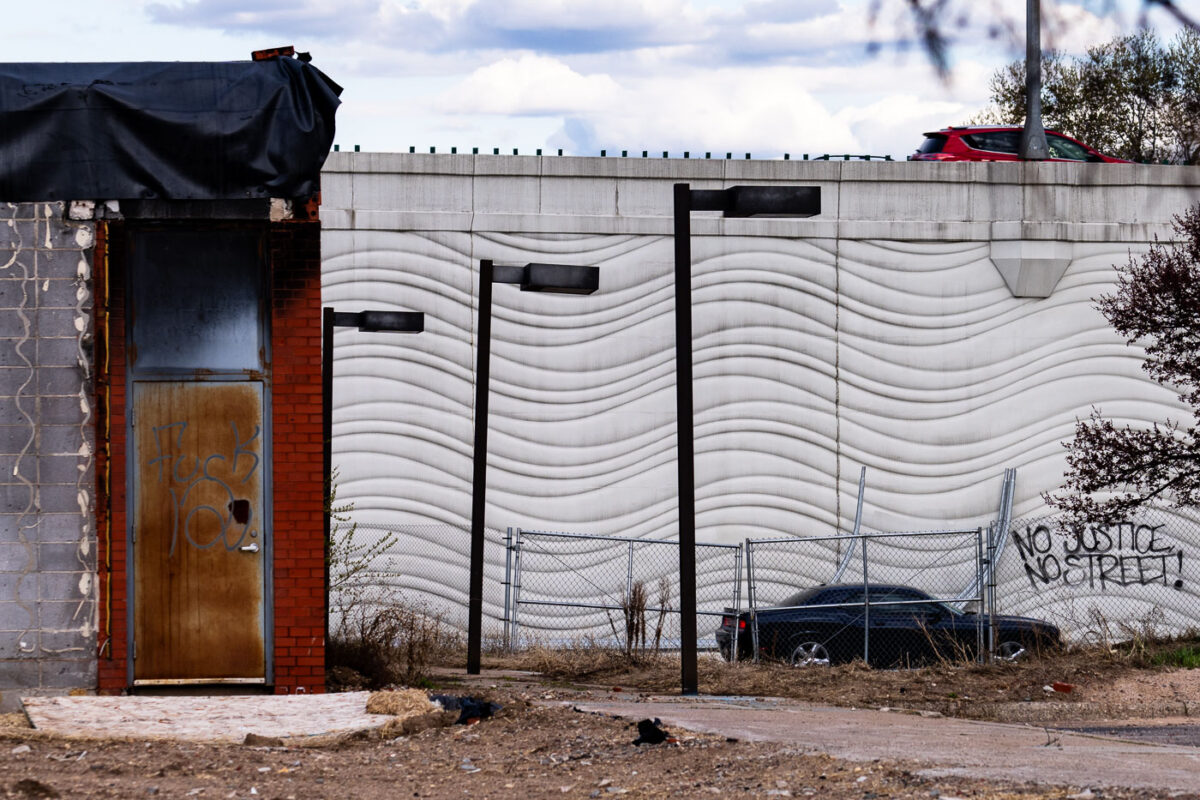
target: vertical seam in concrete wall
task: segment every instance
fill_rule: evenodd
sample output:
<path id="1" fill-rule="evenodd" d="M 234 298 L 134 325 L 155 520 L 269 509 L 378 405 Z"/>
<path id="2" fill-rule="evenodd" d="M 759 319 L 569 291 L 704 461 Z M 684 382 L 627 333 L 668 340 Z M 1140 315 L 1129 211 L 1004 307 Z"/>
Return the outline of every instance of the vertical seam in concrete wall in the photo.
<path id="1" fill-rule="evenodd" d="M 537 212 L 539 215 L 542 213 L 543 205 L 544 173 L 543 167 L 539 163 L 538 182 L 538 199 Z"/>

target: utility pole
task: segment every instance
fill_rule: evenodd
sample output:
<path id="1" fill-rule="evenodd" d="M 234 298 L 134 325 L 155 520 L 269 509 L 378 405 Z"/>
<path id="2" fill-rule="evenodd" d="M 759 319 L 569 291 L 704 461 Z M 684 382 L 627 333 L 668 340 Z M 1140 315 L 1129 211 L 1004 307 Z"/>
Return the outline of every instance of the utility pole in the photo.
<path id="1" fill-rule="evenodd" d="M 1019 154 L 1022 160 L 1045 160 L 1049 158 L 1048 146 L 1042 121 L 1040 100 L 1041 84 L 1040 0 L 1026 0 L 1026 45 L 1026 100 L 1027 112 L 1020 142 Z"/>

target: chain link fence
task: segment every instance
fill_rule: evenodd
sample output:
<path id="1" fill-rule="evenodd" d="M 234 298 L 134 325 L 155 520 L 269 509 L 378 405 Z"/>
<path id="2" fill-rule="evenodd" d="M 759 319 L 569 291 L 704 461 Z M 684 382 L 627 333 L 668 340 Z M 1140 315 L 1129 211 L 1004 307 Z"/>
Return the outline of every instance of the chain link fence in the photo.
<path id="1" fill-rule="evenodd" d="M 1044 644 L 1052 624 L 1067 643 L 1104 643 L 1195 633 L 1200 627 L 1200 583 L 1191 574 L 1191 555 L 1200 532 L 1195 520 L 1160 509 L 1147 510 L 1128 522 L 1069 531 L 1053 516 L 1000 521 L 985 529 L 858 534 L 808 538 L 747 540 L 744 545 L 704 544 L 697 545 L 698 646 L 743 659 L 772 658 L 806 665 L 862 658 L 878 666 L 898 666 L 991 653 L 1003 657 Z M 510 529 L 485 532 L 484 647 L 566 646 L 583 643 L 633 650 L 672 649 L 679 647 L 678 544 L 672 541 Z M 467 623 L 470 531 L 457 525 L 359 525 L 337 531 L 330 569 L 330 628 L 333 633 L 349 615 L 400 604 L 465 634 Z"/>
<path id="2" fill-rule="evenodd" d="M 468 625 L 470 546 L 470 528 L 447 525 L 418 525 L 340 524 L 333 532 L 333 545 L 329 564 L 330 608 L 329 630 L 334 634 L 351 617 L 386 607 L 401 607 L 421 614 L 465 636 Z M 504 641 L 508 618 L 506 596 L 509 556 L 506 531 L 485 530 L 485 559 L 482 632 L 486 646 L 497 646 Z"/>
<path id="3" fill-rule="evenodd" d="M 586 642 L 632 650 L 678 649 L 680 630 L 678 573 L 679 553 L 676 541 L 517 530 L 516 534 L 512 628 L 513 645 L 536 643 L 550 646 Z M 742 550 L 739 545 L 696 544 L 698 647 L 715 648 L 715 633 L 725 608 L 739 604 Z"/>
<path id="4" fill-rule="evenodd" d="M 725 658 L 778 659 L 798 665 L 825 664 L 862 659 L 879 667 L 905 666 L 941 659 L 975 658 L 984 651 L 985 621 L 985 538 L 983 529 L 887 533 L 785 539 L 749 540 L 745 543 L 750 605 L 747 615 L 737 618 L 737 632 L 732 617 L 723 621 L 721 647 Z"/>

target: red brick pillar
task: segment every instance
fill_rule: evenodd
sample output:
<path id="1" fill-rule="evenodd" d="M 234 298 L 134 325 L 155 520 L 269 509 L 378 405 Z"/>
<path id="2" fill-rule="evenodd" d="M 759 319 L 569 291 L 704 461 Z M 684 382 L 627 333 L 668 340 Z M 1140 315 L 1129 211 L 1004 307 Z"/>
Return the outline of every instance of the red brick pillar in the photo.
<path id="1" fill-rule="evenodd" d="M 324 477 L 322 472 L 321 301 L 320 224 L 314 220 L 273 223 L 270 228 L 272 405 L 275 689 L 277 693 L 324 692 Z"/>

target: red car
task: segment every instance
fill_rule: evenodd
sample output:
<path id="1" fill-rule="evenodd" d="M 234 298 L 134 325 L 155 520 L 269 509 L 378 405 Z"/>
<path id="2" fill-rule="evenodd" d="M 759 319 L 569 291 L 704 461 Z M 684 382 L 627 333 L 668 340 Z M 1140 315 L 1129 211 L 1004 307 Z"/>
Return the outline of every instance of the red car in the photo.
<path id="1" fill-rule="evenodd" d="M 1021 161 L 1018 154 L 1022 129 L 1018 126 L 959 126 L 925 133 L 925 140 L 913 155 L 907 157 L 911 161 Z M 1046 135 L 1051 161 L 1067 161 L 1117 163 L 1133 163 L 1126 160 L 1108 156 L 1074 139 L 1047 129 Z"/>

